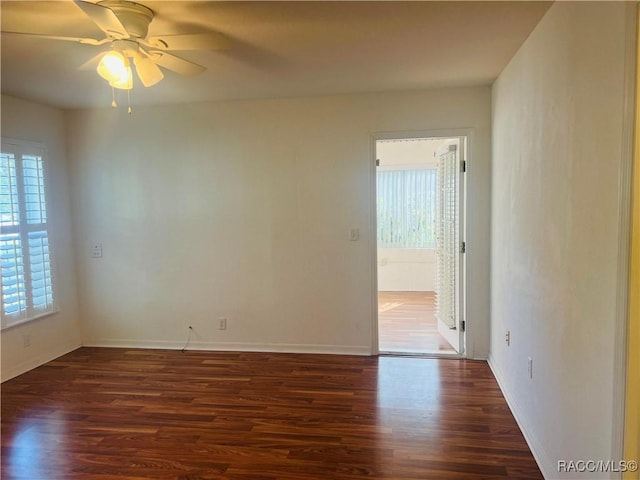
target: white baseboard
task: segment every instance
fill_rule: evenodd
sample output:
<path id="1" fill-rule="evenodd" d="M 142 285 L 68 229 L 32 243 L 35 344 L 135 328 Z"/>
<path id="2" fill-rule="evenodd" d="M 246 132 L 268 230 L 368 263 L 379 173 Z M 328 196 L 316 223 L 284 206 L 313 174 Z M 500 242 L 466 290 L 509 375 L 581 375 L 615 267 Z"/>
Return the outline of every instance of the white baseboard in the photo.
<path id="1" fill-rule="evenodd" d="M 1 382 L 4 382 L 27 372 L 64 355 L 81 347 L 80 343 L 79 344 L 66 345 L 55 350 L 46 352 L 46 353 L 35 356 L 27 360 L 2 371 Z"/>
<path id="2" fill-rule="evenodd" d="M 493 357 L 490 353 L 487 360 L 489 366 L 516 421 L 545 479 L 553 479 L 558 478 L 559 474 L 554 462 L 546 452 L 542 445 L 531 431 L 524 423 L 519 413 L 520 409 L 518 403 L 506 387 L 506 383 L 500 370 L 497 366 Z"/>
<path id="3" fill-rule="evenodd" d="M 299 344 L 272 344 L 229 342 L 205 342 L 191 341 L 187 346 L 186 350 L 221 351 L 283 353 L 300 353 L 333 354 L 354 355 L 367 356 L 371 355 L 371 349 L 367 346 L 329 345 Z M 123 339 L 96 339 L 83 342 L 83 346 L 92 347 L 135 348 L 180 350 L 185 346 L 185 342 L 165 341 L 146 341 Z"/>

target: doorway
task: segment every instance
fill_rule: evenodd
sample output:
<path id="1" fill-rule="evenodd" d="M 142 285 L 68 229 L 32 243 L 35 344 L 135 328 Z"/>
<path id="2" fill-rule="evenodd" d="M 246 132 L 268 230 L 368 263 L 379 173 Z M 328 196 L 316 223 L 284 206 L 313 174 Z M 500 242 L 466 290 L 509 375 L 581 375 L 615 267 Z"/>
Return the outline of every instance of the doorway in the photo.
<path id="1" fill-rule="evenodd" d="M 416 137 L 412 138 L 384 138 L 375 141 L 376 179 L 378 350 L 382 353 L 457 355 L 464 353 L 464 242 L 463 219 L 466 137 Z"/>

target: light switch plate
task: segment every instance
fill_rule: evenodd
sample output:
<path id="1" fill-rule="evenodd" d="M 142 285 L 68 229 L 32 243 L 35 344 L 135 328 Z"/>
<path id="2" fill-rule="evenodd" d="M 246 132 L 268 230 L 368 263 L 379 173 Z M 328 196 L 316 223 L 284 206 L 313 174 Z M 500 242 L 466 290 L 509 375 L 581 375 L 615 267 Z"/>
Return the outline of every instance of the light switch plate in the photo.
<path id="1" fill-rule="evenodd" d="M 101 258 L 103 255 L 102 248 L 102 244 L 100 243 L 95 243 L 91 245 L 90 256 L 93 258 Z"/>

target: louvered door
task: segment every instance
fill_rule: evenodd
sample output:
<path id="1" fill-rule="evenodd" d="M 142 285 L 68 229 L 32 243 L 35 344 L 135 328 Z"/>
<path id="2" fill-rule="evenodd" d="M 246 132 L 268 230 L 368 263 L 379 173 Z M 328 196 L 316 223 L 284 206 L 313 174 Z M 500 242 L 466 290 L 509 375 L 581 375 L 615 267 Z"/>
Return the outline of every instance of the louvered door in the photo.
<path id="1" fill-rule="evenodd" d="M 447 145 L 438 152 L 438 209 L 436 246 L 437 268 L 436 316 L 442 324 L 452 330 L 461 330 L 460 319 L 460 248 L 461 244 L 460 237 L 460 193 L 460 142 Z M 457 340 L 457 335 L 453 334 L 451 338 Z M 455 344 L 461 343 L 455 340 Z"/>

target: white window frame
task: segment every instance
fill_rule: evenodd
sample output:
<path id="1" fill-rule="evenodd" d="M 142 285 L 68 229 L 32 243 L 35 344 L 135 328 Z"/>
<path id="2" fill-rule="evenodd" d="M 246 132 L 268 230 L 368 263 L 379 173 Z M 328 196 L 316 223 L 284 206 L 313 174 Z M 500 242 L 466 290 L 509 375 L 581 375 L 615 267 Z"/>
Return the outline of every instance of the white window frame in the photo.
<path id="1" fill-rule="evenodd" d="M 17 314 L 5 315 L 2 291 L 2 284 L 0 280 L 0 329 L 3 330 L 27 323 L 59 312 L 57 297 L 57 280 L 55 260 L 55 251 L 52 239 L 51 202 L 49 173 L 46 148 L 43 143 L 2 137 L 1 144 L 1 152 L 14 154 L 16 161 L 16 176 L 18 191 L 18 203 L 20 211 L 20 224 L 17 229 L 13 227 L 2 227 L 2 233 L 7 233 L 6 230 L 16 230 L 20 235 L 23 251 L 23 258 L 29 259 L 28 244 L 28 235 L 30 231 L 39 231 L 46 230 L 49 250 L 49 263 L 51 279 L 52 296 L 53 302 L 46 308 L 35 308 L 31 303 L 30 269 L 24 260 L 25 278 L 27 285 L 27 299 L 28 305 L 26 310 Z M 28 155 L 39 156 L 42 160 L 45 202 L 46 222 L 38 224 L 36 229 L 26 221 L 26 213 L 23 172 L 22 157 Z"/>

